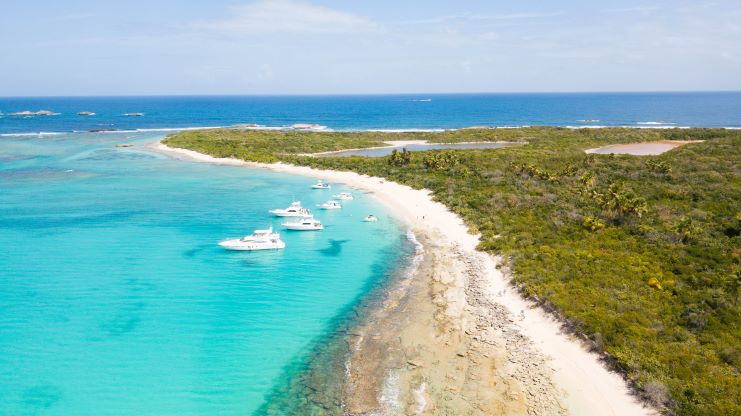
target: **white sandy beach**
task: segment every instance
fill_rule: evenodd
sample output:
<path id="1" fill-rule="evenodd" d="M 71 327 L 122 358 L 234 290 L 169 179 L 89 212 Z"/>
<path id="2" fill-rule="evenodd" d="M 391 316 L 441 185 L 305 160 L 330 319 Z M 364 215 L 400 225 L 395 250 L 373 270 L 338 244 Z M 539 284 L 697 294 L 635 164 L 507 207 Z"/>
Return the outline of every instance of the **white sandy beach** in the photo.
<path id="1" fill-rule="evenodd" d="M 269 169 L 274 171 L 323 179 L 330 182 L 342 183 L 368 192 L 414 230 L 435 238 L 436 245 L 453 247 L 458 252 L 480 266 L 486 285 L 485 289 L 490 300 L 504 307 L 517 321 L 511 324 L 523 335 L 546 357 L 553 383 L 559 393 L 558 401 L 570 415 L 594 415 L 637 416 L 658 414 L 655 410 L 644 407 L 630 392 L 626 383 L 620 375 L 607 370 L 600 360 L 598 355 L 588 352 L 581 342 L 560 330 L 560 324 L 546 312 L 520 296 L 497 267 L 499 258 L 475 250 L 479 237 L 469 234 L 466 226 L 458 216 L 450 211 L 443 204 L 432 201 L 429 191 L 418 190 L 379 178 L 348 172 L 328 171 L 279 163 L 273 164 L 252 163 L 234 159 L 216 158 L 189 150 L 172 148 L 160 143 L 151 144 L 150 149 L 180 159 L 201 162 Z M 447 301 L 453 310 L 465 295 L 467 282 L 463 281 L 455 291 L 447 292 L 450 297 Z M 447 241 L 437 241 L 441 238 Z"/>

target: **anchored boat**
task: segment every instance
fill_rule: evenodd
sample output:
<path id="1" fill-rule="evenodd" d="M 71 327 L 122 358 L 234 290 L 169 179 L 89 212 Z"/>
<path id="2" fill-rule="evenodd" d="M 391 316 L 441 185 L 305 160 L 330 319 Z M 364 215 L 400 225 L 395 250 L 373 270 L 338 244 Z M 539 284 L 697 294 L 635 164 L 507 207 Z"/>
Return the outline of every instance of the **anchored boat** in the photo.
<path id="1" fill-rule="evenodd" d="M 282 209 L 278 209 L 270 210 L 269 212 L 274 215 L 280 217 L 306 217 L 310 216 L 310 211 L 307 209 L 302 207 L 300 201 L 294 201 L 288 208 Z"/>
<path id="2" fill-rule="evenodd" d="M 342 206 L 339 202 L 334 200 L 331 200 L 319 205 L 318 205 L 321 209 L 330 210 L 340 209 L 343 207 Z"/>
<path id="3" fill-rule="evenodd" d="M 352 194 L 348 192 L 342 192 L 336 195 L 332 195 L 334 196 L 332 197 L 340 200 L 352 200 L 354 199 Z"/>
<path id="4" fill-rule="evenodd" d="M 332 187 L 327 183 L 323 182 L 322 180 L 318 180 L 316 184 L 311 186 L 314 189 L 329 189 Z"/>
<path id="5" fill-rule="evenodd" d="M 321 230 L 324 228 L 321 222 L 311 217 L 306 217 L 308 218 L 303 218 L 297 221 L 287 222 L 283 223 L 282 226 L 289 230 L 300 231 L 310 231 Z"/>

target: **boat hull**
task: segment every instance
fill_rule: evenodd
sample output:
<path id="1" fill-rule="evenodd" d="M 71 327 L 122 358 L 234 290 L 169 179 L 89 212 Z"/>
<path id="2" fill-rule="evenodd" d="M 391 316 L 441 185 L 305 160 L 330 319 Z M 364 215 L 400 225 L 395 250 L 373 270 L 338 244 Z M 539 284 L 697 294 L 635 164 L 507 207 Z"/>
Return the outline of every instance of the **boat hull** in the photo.
<path id="1" fill-rule="evenodd" d="M 277 210 L 271 210 L 273 211 L 268 211 L 273 215 L 279 217 L 305 217 L 309 214 L 307 213 L 293 212 L 288 212 Z"/>
<path id="2" fill-rule="evenodd" d="M 219 243 L 219 246 L 227 250 L 238 251 L 250 251 L 273 250 L 285 249 L 285 243 L 282 242 L 270 243 L 269 244 L 265 243 L 245 242 L 237 240 L 227 240 Z"/>
<path id="3" fill-rule="evenodd" d="M 322 230 L 325 228 L 321 225 L 317 227 L 311 226 L 291 225 L 283 224 L 283 225 L 287 230 L 296 231 L 315 231 Z"/>

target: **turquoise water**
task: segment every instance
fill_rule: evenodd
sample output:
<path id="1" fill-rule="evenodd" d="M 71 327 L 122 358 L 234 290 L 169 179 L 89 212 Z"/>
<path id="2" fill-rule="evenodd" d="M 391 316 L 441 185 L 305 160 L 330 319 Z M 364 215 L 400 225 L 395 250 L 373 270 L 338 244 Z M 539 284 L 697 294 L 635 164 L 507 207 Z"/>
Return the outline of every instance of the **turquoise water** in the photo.
<path id="1" fill-rule="evenodd" d="M 0 142 L 0 415 L 252 415 L 270 395 L 290 378 L 290 371 L 325 337 L 367 290 L 387 278 L 412 253 L 402 228 L 367 195 L 338 185 L 329 191 L 310 190 L 312 179 L 247 169 L 174 161 L 138 148 L 115 148 L 117 142 L 144 144 L 158 137 L 153 134 L 116 135 L 87 133 L 44 137 L 5 137 Z M 288 248 L 277 252 L 226 252 L 215 245 L 222 238 L 239 236 L 281 222 L 267 215 L 269 209 L 286 206 L 295 198 L 312 207 L 340 191 L 352 191 L 356 198 L 339 211 L 315 211 L 327 228 L 321 232 L 281 232 Z M 370 211 L 381 217 L 378 223 L 360 222 Z"/>

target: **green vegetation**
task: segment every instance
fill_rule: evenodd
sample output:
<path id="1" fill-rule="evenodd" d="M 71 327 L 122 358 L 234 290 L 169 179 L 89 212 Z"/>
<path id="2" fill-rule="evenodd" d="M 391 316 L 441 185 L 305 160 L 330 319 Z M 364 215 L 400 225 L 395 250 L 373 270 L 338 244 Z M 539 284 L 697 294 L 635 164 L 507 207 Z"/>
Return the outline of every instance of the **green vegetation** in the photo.
<path id="1" fill-rule="evenodd" d="M 281 161 L 327 169 L 351 170 L 434 191 L 433 196 L 463 217 L 471 229 L 482 234 L 480 249 L 503 255 L 520 291 L 558 313 L 573 329 L 585 337 L 652 402 L 667 406 L 667 413 L 682 415 L 741 415 L 741 204 L 741 131 L 702 129 L 678 130 L 537 128 L 478 130 L 418 134 L 245 132 L 225 130 L 179 133 L 165 140 L 168 145 L 187 148 L 217 156 L 231 156 L 260 161 Z M 339 157 L 316 158 L 297 155 L 302 153 L 374 146 L 387 139 L 447 142 L 508 140 L 529 142 L 527 146 L 498 149 L 401 152 L 387 158 Z M 687 145 L 655 157 L 584 154 L 583 149 L 618 143 L 701 139 L 707 142 Z"/>

